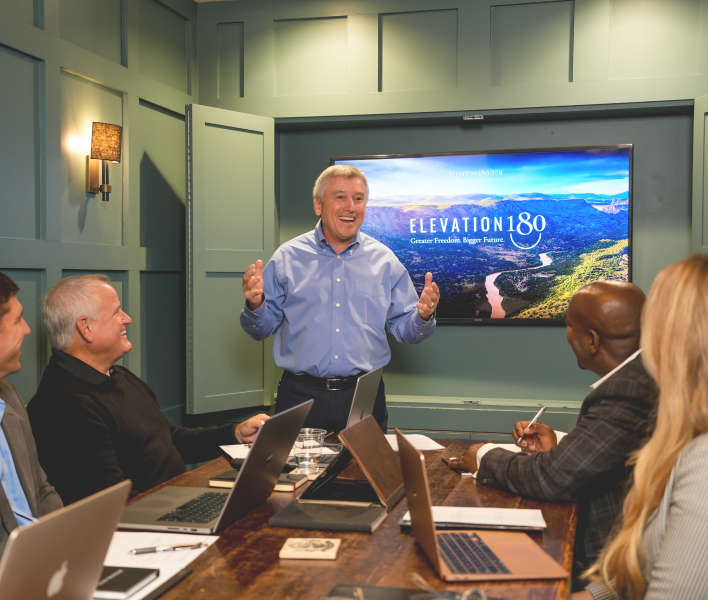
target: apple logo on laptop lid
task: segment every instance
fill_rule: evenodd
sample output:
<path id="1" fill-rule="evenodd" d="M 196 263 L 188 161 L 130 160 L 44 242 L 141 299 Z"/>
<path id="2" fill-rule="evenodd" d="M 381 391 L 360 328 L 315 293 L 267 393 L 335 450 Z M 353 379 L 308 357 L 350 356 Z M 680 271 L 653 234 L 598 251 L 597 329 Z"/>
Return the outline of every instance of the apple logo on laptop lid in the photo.
<path id="1" fill-rule="evenodd" d="M 47 590 L 47 597 L 51 598 L 59 594 L 64 584 L 65 577 L 68 572 L 68 561 L 64 560 L 59 569 L 53 573 L 48 583 Z"/>

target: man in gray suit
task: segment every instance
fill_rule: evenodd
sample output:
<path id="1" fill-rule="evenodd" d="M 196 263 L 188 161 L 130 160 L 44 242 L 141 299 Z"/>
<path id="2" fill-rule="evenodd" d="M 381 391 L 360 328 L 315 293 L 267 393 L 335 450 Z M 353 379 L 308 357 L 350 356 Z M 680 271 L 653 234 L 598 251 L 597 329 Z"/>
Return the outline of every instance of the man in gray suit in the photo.
<path id="1" fill-rule="evenodd" d="M 470 447 L 462 457 L 449 460 L 452 468 L 477 472 L 477 482 L 524 496 L 551 502 L 578 502 L 578 520 L 574 558 L 574 572 L 576 576 L 593 562 L 621 511 L 625 488 L 630 476 L 626 463 L 631 453 L 641 446 L 648 432 L 657 393 L 654 383 L 644 369 L 639 351 L 640 318 L 645 296 L 640 288 L 630 283 L 615 281 L 601 281 L 585 285 L 572 296 L 566 315 L 567 338 L 581 369 L 588 369 L 600 376 L 583 402 L 575 429 L 560 439 L 549 426 L 539 423 L 531 427 L 527 421 L 516 422 L 513 435 L 524 452 L 516 453 L 490 445 L 476 444 Z"/>
<path id="2" fill-rule="evenodd" d="M 10 278 L 0 272 L 0 555 L 12 530 L 62 506 L 61 499 L 50 484 L 39 463 L 35 444 L 26 410 L 16 390 L 4 377 L 20 370 L 21 345 L 25 336 L 30 333 L 30 329 L 23 317 L 23 308 L 16 296 L 19 288 Z"/>

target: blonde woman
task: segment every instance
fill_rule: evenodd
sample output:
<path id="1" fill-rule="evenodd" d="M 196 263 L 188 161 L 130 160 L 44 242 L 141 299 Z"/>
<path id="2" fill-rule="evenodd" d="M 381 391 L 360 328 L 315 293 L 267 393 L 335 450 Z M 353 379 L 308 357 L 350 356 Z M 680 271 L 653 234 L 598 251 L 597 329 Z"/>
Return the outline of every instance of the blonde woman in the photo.
<path id="1" fill-rule="evenodd" d="M 634 483 L 623 505 L 623 521 L 616 534 L 606 545 L 597 561 L 587 572 L 592 582 L 584 591 L 573 594 L 572 599 L 675 600 L 695 600 L 708 598 L 708 255 L 695 255 L 668 267 L 659 273 L 651 289 L 643 312 L 641 345 L 643 361 L 660 388 L 656 426 L 648 443 L 634 455 Z"/>

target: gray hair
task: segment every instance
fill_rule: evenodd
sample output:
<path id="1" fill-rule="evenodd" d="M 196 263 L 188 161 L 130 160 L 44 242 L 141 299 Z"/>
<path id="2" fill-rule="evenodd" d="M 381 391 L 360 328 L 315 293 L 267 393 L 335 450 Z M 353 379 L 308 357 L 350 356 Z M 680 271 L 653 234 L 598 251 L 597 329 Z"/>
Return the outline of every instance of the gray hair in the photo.
<path id="1" fill-rule="evenodd" d="M 313 188 L 313 196 L 321 202 L 323 198 L 327 185 L 330 179 L 340 176 L 348 178 L 356 178 L 361 179 L 364 184 L 366 191 L 366 198 L 368 201 L 369 192 L 369 188 L 367 180 L 363 172 L 353 166 L 344 164 L 337 164 L 329 167 L 322 172 L 318 177 Z"/>
<path id="2" fill-rule="evenodd" d="M 42 303 L 42 310 L 43 320 L 48 333 L 52 347 L 61 350 L 67 348 L 73 340 L 76 330 L 76 321 L 82 316 L 96 318 L 101 307 L 94 291 L 97 286 L 107 284 L 109 280 L 107 276 L 102 274 L 91 274 L 87 275 L 66 277 L 49 290 Z"/>

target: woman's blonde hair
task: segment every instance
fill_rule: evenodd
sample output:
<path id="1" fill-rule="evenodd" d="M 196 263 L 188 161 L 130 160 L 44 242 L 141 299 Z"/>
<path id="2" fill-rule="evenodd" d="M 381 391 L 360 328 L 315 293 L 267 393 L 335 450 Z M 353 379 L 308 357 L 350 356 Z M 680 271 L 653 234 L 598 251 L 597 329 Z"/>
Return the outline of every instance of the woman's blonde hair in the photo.
<path id="1" fill-rule="evenodd" d="M 647 520 L 661 500 L 670 475 L 681 451 L 691 440 L 708 429 L 708 255 L 702 254 L 689 257 L 662 270 L 655 279 L 643 311 L 641 341 L 643 363 L 660 388 L 655 429 L 647 443 L 630 458 L 630 464 L 634 464 L 634 482 L 624 502 L 622 523 L 613 539 L 607 543 L 597 561 L 585 574 L 595 580 L 604 581 L 626 600 L 642 599 L 646 590 L 646 582 L 642 573 L 641 539 Z"/>

